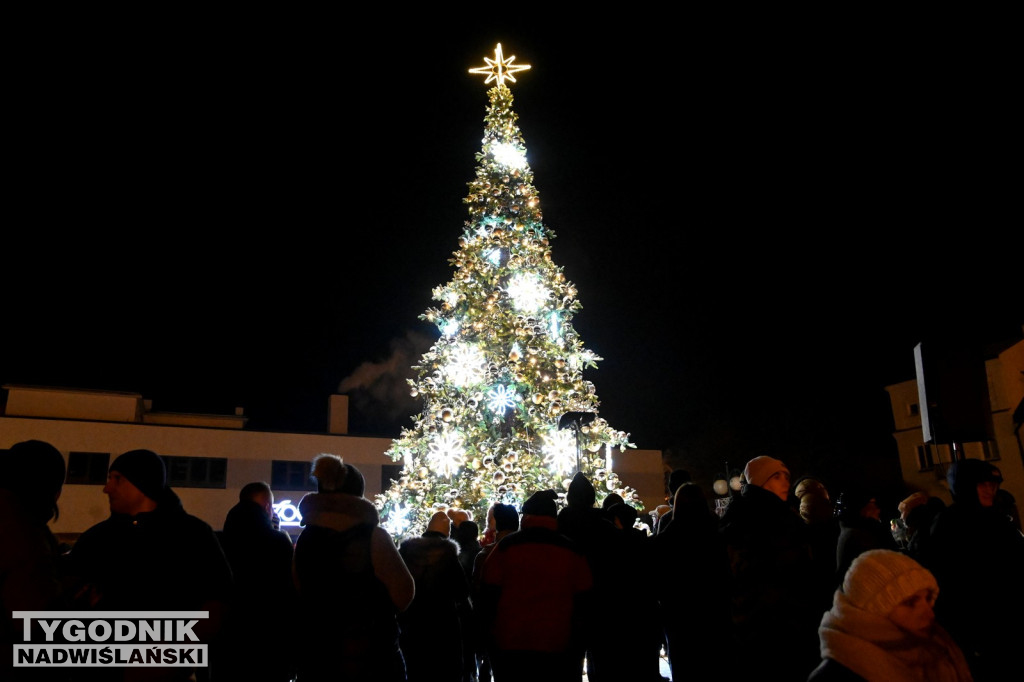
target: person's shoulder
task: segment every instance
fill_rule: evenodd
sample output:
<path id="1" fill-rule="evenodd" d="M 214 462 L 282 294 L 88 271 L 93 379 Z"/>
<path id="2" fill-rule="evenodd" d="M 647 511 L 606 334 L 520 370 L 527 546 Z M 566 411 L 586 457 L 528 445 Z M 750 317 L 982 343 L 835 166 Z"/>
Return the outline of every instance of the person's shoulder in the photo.
<path id="1" fill-rule="evenodd" d="M 188 513 L 182 513 L 175 518 L 175 522 L 179 524 L 186 529 L 198 533 L 214 536 L 214 531 L 211 525 L 203 519 Z"/>

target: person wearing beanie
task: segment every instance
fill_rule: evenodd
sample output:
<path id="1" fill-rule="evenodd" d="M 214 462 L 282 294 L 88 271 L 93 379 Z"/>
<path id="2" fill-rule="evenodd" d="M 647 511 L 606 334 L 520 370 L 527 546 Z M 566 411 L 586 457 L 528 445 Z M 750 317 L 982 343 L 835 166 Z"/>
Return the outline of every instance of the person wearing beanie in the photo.
<path id="1" fill-rule="evenodd" d="M 822 580 L 822 572 L 815 560 L 807 527 L 794 507 L 787 503 L 790 479 L 789 470 L 783 462 L 771 457 L 761 456 L 749 460 L 744 469 L 745 484 L 731 501 L 721 519 L 719 529 L 729 553 L 732 576 L 731 593 L 733 628 L 738 647 L 745 652 L 735 665 L 740 677 L 757 678 L 763 671 L 764 661 L 771 660 L 780 679 L 804 680 L 819 661 L 815 634 L 822 610 L 826 607 L 833 585 Z M 778 651 L 788 651 L 787 656 L 779 657 Z"/>
<path id="2" fill-rule="evenodd" d="M 522 509 L 523 515 L 550 517 L 557 517 L 558 511 L 557 503 L 558 495 L 554 490 L 548 489 L 536 492 L 529 497 L 524 503 Z"/>
<path id="3" fill-rule="evenodd" d="M 399 643 L 398 614 L 407 608 L 413 599 L 415 588 L 414 581 L 391 536 L 379 524 L 379 516 L 373 503 L 363 497 L 365 481 L 358 469 L 332 454 L 324 453 L 313 458 L 310 477 L 316 482 L 317 491 L 305 495 L 298 504 L 303 528 L 295 544 L 294 572 L 299 604 L 298 629 L 304 643 L 304 652 L 298 659 L 298 680 L 370 679 L 391 682 L 407 679 Z"/>
<path id="4" fill-rule="evenodd" d="M 109 518 L 87 529 L 74 544 L 69 555 L 69 575 L 79 599 L 75 606 L 107 611 L 210 611 L 210 617 L 199 621 L 194 630 L 200 641 L 207 642 L 220 634 L 232 578 L 229 565 L 212 527 L 197 517 L 187 513 L 175 492 L 166 485 L 166 472 L 162 457 L 149 450 L 131 450 L 113 459 L 103 491 L 107 495 L 111 513 Z M 189 668 L 179 668 L 184 675 Z"/>
<path id="5" fill-rule="evenodd" d="M 421 536 L 407 538 L 400 543 L 399 551 L 415 582 L 415 595 L 409 607 L 399 615 L 401 649 L 405 660 L 408 682 L 460 682 L 464 671 L 464 651 L 462 633 L 469 630 L 472 616 L 469 597 L 469 586 L 459 561 L 460 548 L 456 541 L 450 538 L 452 521 L 445 511 L 436 511 L 430 519 L 426 529 Z"/>
<path id="6" fill-rule="evenodd" d="M 898 551 L 883 549 L 873 549 L 860 554 L 852 563 L 834 597 L 832 608 L 823 615 L 819 629 L 821 662 L 808 678 L 808 682 L 863 680 L 870 682 L 970 682 L 973 678 L 964 654 L 948 633 L 936 622 L 933 608 L 940 591 L 934 576 L 915 560 Z"/>
<path id="7" fill-rule="evenodd" d="M 778 496 L 784 501 L 788 500 L 791 473 L 782 461 L 768 456 L 760 456 L 750 460 L 746 465 L 744 471 L 744 478 L 748 484 L 767 490 Z"/>
<path id="8" fill-rule="evenodd" d="M 484 632 L 486 650 L 496 681 L 527 679 L 581 680 L 585 647 L 583 624 L 590 618 L 591 608 L 588 598 L 593 585 L 591 569 L 586 558 L 574 542 L 557 531 L 556 493 L 553 489 L 535 492 L 524 504 L 520 530 L 510 533 L 497 543 L 484 562 L 481 575 L 479 607 L 481 628 Z"/>
<path id="9" fill-rule="evenodd" d="M 1002 480 L 1001 472 L 989 462 L 976 459 L 964 459 L 951 463 L 947 473 L 947 481 L 953 497 L 953 503 L 938 511 L 920 551 L 920 560 L 934 575 L 941 591 L 936 607 L 936 617 L 963 650 L 975 679 L 980 682 L 1005 678 L 1005 671 L 1018 667 L 1017 651 L 1024 638 L 1024 620 L 1018 617 L 1024 610 L 1024 538 L 1004 512 L 993 502 Z"/>
<path id="10" fill-rule="evenodd" d="M 111 512 L 131 516 L 143 512 L 150 512 L 156 509 L 166 490 L 166 473 L 164 461 L 153 451 L 139 449 L 127 452 L 116 458 L 109 468 L 107 481 L 103 491 L 108 497 Z"/>

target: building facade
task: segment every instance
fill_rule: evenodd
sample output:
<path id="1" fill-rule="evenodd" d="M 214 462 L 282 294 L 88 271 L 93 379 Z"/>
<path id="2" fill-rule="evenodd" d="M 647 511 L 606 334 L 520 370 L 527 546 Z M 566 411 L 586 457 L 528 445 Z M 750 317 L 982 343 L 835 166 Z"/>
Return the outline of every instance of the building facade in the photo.
<path id="1" fill-rule="evenodd" d="M 984 369 L 987 380 L 987 395 L 991 414 L 990 439 L 959 443 L 927 442 L 922 423 L 921 399 L 917 380 L 910 380 L 886 387 L 890 400 L 903 479 L 910 490 L 919 490 L 941 498 L 949 504 L 952 500 L 946 481 L 946 471 L 954 459 L 975 458 L 989 461 L 1000 469 L 1004 480 L 1002 487 L 1013 495 L 1019 507 L 1024 505 L 1024 449 L 1022 445 L 1021 422 L 1024 417 L 1024 341 L 1020 341 L 984 361 Z"/>

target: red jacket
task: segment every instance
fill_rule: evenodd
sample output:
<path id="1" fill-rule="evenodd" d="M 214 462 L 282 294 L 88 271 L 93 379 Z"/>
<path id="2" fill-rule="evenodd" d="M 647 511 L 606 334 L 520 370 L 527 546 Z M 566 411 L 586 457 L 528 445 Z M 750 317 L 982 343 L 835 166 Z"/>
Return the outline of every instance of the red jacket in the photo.
<path id="1" fill-rule="evenodd" d="M 485 560 L 481 582 L 491 601 L 490 632 L 493 646 L 499 651 L 537 651 L 550 652 L 567 651 L 583 645 L 579 625 L 584 613 L 586 596 L 592 585 L 591 571 L 585 558 L 572 541 L 556 531 L 556 519 L 552 517 L 524 515 L 520 530 L 503 538 Z"/>

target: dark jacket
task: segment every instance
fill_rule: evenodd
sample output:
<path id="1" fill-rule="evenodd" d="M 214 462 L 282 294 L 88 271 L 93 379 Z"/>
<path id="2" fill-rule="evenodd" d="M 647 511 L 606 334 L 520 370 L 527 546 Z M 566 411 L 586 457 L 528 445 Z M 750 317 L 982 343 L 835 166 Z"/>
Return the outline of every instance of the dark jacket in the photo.
<path id="1" fill-rule="evenodd" d="M 795 509 L 772 493 L 749 483 L 730 503 L 720 523 L 720 530 L 730 555 L 733 630 L 739 649 L 746 653 L 736 664 L 753 666 L 748 674 L 755 675 L 763 671 L 764 661 L 771 660 L 777 665 L 772 669 L 783 679 L 804 679 L 819 662 L 817 629 L 821 616 L 822 597 L 816 593 L 817 583 L 806 526 Z M 779 658 L 778 651 L 787 651 L 786 655 Z"/>
<path id="2" fill-rule="evenodd" d="M 977 495 L 977 485 L 992 467 L 986 462 L 968 459 L 956 462 L 950 470 L 948 478 L 954 499 L 952 504 L 938 513 L 932 525 L 921 561 L 934 574 L 939 585 L 939 594 L 935 609 L 937 619 L 960 645 L 978 681 L 993 679 L 992 672 L 1016 666 L 1017 651 L 1024 640 L 1024 622 L 1019 618 L 997 618 L 994 613 L 1015 614 L 1024 613 L 1024 537 L 998 507 L 982 507 Z"/>
<path id="3" fill-rule="evenodd" d="M 204 610 L 212 603 L 221 611 L 228 598 L 232 577 L 228 562 L 212 529 L 207 523 L 185 512 L 177 495 L 167 488 L 154 511 L 131 516 L 116 514 L 86 530 L 74 544 L 70 556 L 70 573 L 78 580 L 86 585 L 91 606 L 99 610 Z"/>
<path id="4" fill-rule="evenodd" d="M 364 680 L 378 682 L 405 680 L 405 668 L 399 646 L 398 609 L 389 593 L 388 585 L 379 577 L 373 562 L 375 533 L 385 533 L 378 525 L 378 514 L 373 504 L 363 498 L 341 493 L 310 493 L 300 501 L 299 508 L 304 527 L 295 545 L 294 567 L 300 610 L 298 625 L 304 645 L 299 661 L 299 680 Z"/>
<path id="5" fill-rule="evenodd" d="M 116 513 L 85 531 L 74 544 L 70 554 L 69 570 L 79 598 L 74 610 L 123 611 L 209 611 L 209 617 L 198 621 L 193 631 L 200 641 L 215 649 L 222 632 L 231 583 L 231 571 L 214 531 L 206 522 L 185 512 L 177 495 L 166 488 L 157 500 L 157 509 L 131 516 Z M 189 668 L 142 668 L 124 670 L 124 675 L 133 679 L 188 679 Z M 121 672 L 113 668 L 87 668 L 80 671 L 89 680 L 120 679 Z"/>
<path id="6" fill-rule="evenodd" d="M 652 565 L 659 567 L 654 582 L 660 609 L 659 616 L 668 645 L 669 662 L 675 678 L 711 679 L 720 676 L 721 663 L 728 655 L 731 631 L 729 555 L 724 540 L 717 531 L 717 517 L 707 507 L 702 511 L 685 507 L 674 510 L 674 521 L 649 539 Z"/>
<path id="7" fill-rule="evenodd" d="M 459 681 L 463 672 L 462 633 L 470 624 L 469 585 L 459 560 L 459 545 L 440 533 L 428 531 L 421 537 L 410 538 L 402 542 L 399 551 L 415 581 L 416 594 L 408 609 L 399 616 L 402 649 L 406 660 L 409 681 Z"/>
<path id="8" fill-rule="evenodd" d="M 213 651 L 215 674 L 226 672 L 237 678 L 268 680 L 287 680 L 293 671 L 292 657 L 296 649 L 291 637 L 292 628 L 284 625 L 293 623 L 296 617 L 297 599 L 292 573 L 293 546 L 288 534 L 275 529 L 263 506 L 248 500 L 242 500 L 227 513 L 220 539 L 233 574 L 233 579 L 222 641 Z M 263 652 L 258 658 L 251 655 L 254 647 Z"/>

